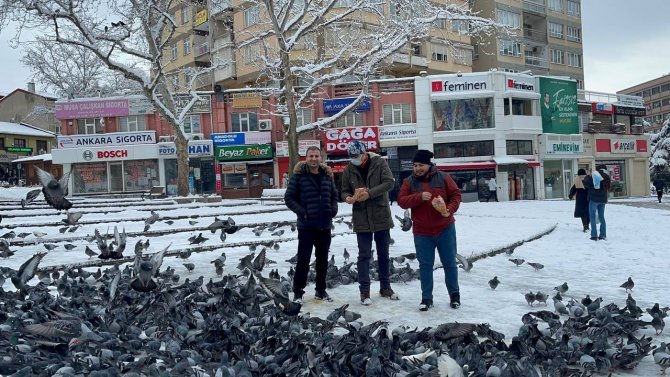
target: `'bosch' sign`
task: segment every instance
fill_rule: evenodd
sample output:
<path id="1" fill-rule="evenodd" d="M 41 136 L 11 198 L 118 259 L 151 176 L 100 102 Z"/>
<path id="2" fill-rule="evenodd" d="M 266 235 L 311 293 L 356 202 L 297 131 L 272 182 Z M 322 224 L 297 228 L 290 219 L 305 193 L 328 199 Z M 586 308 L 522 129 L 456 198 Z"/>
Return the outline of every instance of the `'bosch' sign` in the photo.
<path id="1" fill-rule="evenodd" d="M 115 158 L 127 158 L 128 156 L 128 150 L 114 150 L 110 151 L 97 151 L 97 157 L 98 159 Z"/>

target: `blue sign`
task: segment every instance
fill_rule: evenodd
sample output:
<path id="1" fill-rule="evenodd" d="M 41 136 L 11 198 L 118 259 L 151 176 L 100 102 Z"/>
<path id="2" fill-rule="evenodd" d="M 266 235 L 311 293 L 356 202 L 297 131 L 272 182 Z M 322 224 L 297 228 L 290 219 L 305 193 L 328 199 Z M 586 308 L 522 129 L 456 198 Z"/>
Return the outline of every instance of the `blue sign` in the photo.
<path id="1" fill-rule="evenodd" d="M 323 107 L 324 113 L 328 114 L 332 114 L 336 113 L 340 111 L 355 101 L 358 97 L 351 97 L 347 98 L 323 99 Z M 370 110 L 370 102 L 369 98 L 364 98 L 353 111 L 358 112 L 366 112 Z"/>
<path id="2" fill-rule="evenodd" d="M 193 175 L 189 175 L 189 190 L 191 193 L 195 193 L 195 179 Z"/>
<path id="3" fill-rule="evenodd" d="M 236 133 L 214 133 L 210 135 L 214 146 L 220 146 L 241 145 L 245 145 L 245 134 L 242 132 L 238 132 Z"/>

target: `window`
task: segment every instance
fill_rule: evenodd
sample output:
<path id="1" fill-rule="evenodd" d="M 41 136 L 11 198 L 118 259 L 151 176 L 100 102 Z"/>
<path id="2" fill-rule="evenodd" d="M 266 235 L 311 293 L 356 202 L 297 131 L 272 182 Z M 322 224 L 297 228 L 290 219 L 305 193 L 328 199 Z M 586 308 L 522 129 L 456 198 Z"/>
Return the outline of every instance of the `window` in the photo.
<path id="1" fill-rule="evenodd" d="M 647 97 L 650 96 L 650 90 L 644 90 L 643 93 L 643 97 Z"/>
<path id="2" fill-rule="evenodd" d="M 14 147 L 25 148 L 26 146 L 26 140 L 24 139 L 15 138 L 14 141 L 13 145 Z"/>
<path id="3" fill-rule="evenodd" d="M 473 98 L 471 99 L 461 99 L 438 101 L 433 102 L 432 107 L 433 111 L 434 131 L 445 131 L 475 129 L 490 128 L 494 128 L 493 115 L 493 98 Z"/>
<path id="4" fill-rule="evenodd" d="M 232 113 L 232 132 L 241 132 L 258 131 L 257 114 L 252 112 L 247 112 L 245 113 Z"/>
<path id="5" fill-rule="evenodd" d="M 126 117 L 120 117 L 119 120 L 120 132 L 129 132 L 146 131 L 146 120 L 145 116 L 128 116 Z"/>
<path id="6" fill-rule="evenodd" d="M 553 11 L 560 12 L 562 12 L 562 0 L 549 0 L 548 3 L 549 9 Z"/>
<path id="7" fill-rule="evenodd" d="M 453 56 L 455 64 L 471 66 L 473 58 L 473 54 L 472 50 L 468 49 L 460 48 L 455 48 L 454 51 L 454 56 Z"/>
<path id="8" fill-rule="evenodd" d="M 4 137 L 0 137 L 0 148 L 5 148 L 5 139 Z"/>
<path id="9" fill-rule="evenodd" d="M 494 142 L 492 141 L 478 141 L 434 144 L 434 158 L 454 158 L 467 157 L 486 156 L 490 156 L 494 154 Z"/>
<path id="10" fill-rule="evenodd" d="M 520 28 L 520 14 L 499 9 L 497 9 L 497 21 L 502 24 L 506 25 L 512 28 Z"/>
<path id="11" fill-rule="evenodd" d="M 36 140 L 36 152 L 38 152 L 34 154 L 44 154 L 48 152 L 48 145 L 47 141 L 41 140 Z"/>
<path id="12" fill-rule="evenodd" d="M 177 59 L 178 51 L 177 45 L 176 43 L 172 45 L 171 50 L 171 58 L 173 61 Z"/>
<path id="13" fill-rule="evenodd" d="M 259 6 L 256 5 L 244 10 L 244 26 L 247 27 L 251 26 L 255 24 L 259 23 Z"/>
<path id="14" fill-rule="evenodd" d="M 186 115 L 182 124 L 182 128 L 185 134 L 195 133 L 199 133 L 201 132 L 200 121 L 200 115 Z"/>
<path id="15" fill-rule="evenodd" d="M 660 86 L 662 92 L 669 91 L 670 91 L 670 84 L 664 84 Z M 641 94 L 636 94 L 637 96 L 641 96 Z"/>
<path id="16" fill-rule="evenodd" d="M 441 61 L 445 62 L 448 61 L 448 47 L 444 45 L 441 44 L 431 43 L 432 56 L 432 60 L 435 61 Z"/>
<path id="17" fill-rule="evenodd" d="M 243 57 L 242 57 L 244 62 L 248 64 L 249 64 L 253 63 L 258 55 L 257 48 L 257 44 L 247 46 L 243 47 L 242 51 Z"/>
<path id="18" fill-rule="evenodd" d="M 452 23 L 452 30 L 453 32 L 457 32 L 460 34 L 464 34 L 468 33 L 468 22 L 464 20 L 453 20 Z"/>
<path id="19" fill-rule="evenodd" d="M 308 108 L 304 108 L 302 109 L 296 109 L 297 122 L 297 126 L 299 127 L 303 126 L 312 122 L 312 110 Z"/>
<path id="20" fill-rule="evenodd" d="M 78 133 L 83 135 L 88 134 L 96 134 L 103 133 L 103 122 L 100 120 L 103 118 L 89 118 L 87 119 L 78 119 L 77 122 Z"/>
<path id="21" fill-rule="evenodd" d="M 410 104 L 388 104 L 383 106 L 384 125 L 397 124 L 411 123 L 411 112 Z"/>
<path id="22" fill-rule="evenodd" d="M 577 81 L 577 87 L 578 89 L 582 89 L 583 91 L 584 87 L 584 81 L 580 79 L 575 80 Z"/>
<path id="23" fill-rule="evenodd" d="M 580 42 L 581 40 L 581 29 L 577 27 L 575 27 L 567 26 L 567 40 L 575 42 Z"/>
<path id="24" fill-rule="evenodd" d="M 504 114 L 509 115 L 532 116 L 535 101 L 530 99 L 513 98 L 509 99 L 504 99 Z M 511 101 L 511 109 L 510 106 L 510 99 Z"/>
<path id="25" fill-rule="evenodd" d="M 667 99 L 663 99 L 662 102 L 662 106 L 666 106 L 670 105 L 670 98 L 665 98 Z"/>
<path id="26" fill-rule="evenodd" d="M 580 3 L 575 1 L 568 0 L 567 3 L 567 14 L 569 15 L 576 16 L 580 16 L 581 13 L 580 8 Z"/>
<path id="27" fill-rule="evenodd" d="M 363 126 L 364 120 L 364 114 L 359 112 L 350 112 L 345 115 L 339 118 L 336 122 L 336 127 L 358 127 Z"/>
<path id="28" fill-rule="evenodd" d="M 521 56 L 521 44 L 517 42 L 506 40 L 499 40 L 499 51 L 500 55 L 512 56 L 516 57 Z"/>
<path id="29" fill-rule="evenodd" d="M 571 53 L 573 52 L 568 52 L 567 55 L 567 65 L 573 67 L 582 67 L 582 58 L 581 54 Z"/>
<path id="30" fill-rule="evenodd" d="M 191 84 L 192 75 L 188 72 L 190 71 L 184 71 L 183 73 L 184 85 L 186 88 L 190 88 L 190 82 Z"/>
<path id="31" fill-rule="evenodd" d="M 506 147 L 507 155 L 532 155 L 533 153 L 532 144 L 532 140 L 506 140 Z"/>
<path id="32" fill-rule="evenodd" d="M 651 89 L 651 93 L 652 95 L 656 94 L 659 94 L 660 92 L 660 87 L 655 87 Z"/>
<path id="33" fill-rule="evenodd" d="M 654 109 L 662 107 L 661 106 L 661 101 L 654 101 L 652 104 L 652 108 Z"/>
<path id="34" fill-rule="evenodd" d="M 551 49 L 551 63 L 556 64 L 565 64 L 564 55 L 564 51 L 561 50 Z"/>
<path id="35" fill-rule="evenodd" d="M 188 38 L 184 39 L 183 44 L 183 48 L 184 54 L 185 56 L 190 54 L 191 50 L 191 40 L 189 36 Z"/>
<path id="36" fill-rule="evenodd" d="M 182 9 L 182 24 L 185 24 L 189 22 L 190 18 L 190 9 L 188 5 L 184 5 Z"/>
<path id="37" fill-rule="evenodd" d="M 549 34 L 552 37 L 556 38 L 563 39 L 563 24 L 556 23 L 552 22 L 548 22 Z"/>

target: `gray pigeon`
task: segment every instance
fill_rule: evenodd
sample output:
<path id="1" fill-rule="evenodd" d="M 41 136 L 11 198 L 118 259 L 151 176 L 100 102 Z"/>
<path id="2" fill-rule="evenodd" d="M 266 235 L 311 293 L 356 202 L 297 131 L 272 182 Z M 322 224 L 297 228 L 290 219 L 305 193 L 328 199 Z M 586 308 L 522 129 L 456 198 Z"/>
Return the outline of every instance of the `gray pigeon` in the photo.
<path id="1" fill-rule="evenodd" d="M 540 263 L 528 262 L 527 263 L 527 264 L 535 269 L 535 271 L 536 271 L 540 270 L 544 268 L 544 265 Z"/>
<path id="2" fill-rule="evenodd" d="M 524 259 L 516 258 L 511 258 L 507 260 L 511 261 L 510 262 L 514 263 L 517 267 L 524 263 L 525 261 Z"/>
<path id="3" fill-rule="evenodd" d="M 629 277 L 627 281 L 620 285 L 620 287 L 625 289 L 627 291 L 625 292 L 631 291 L 635 284 L 631 277 Z"/>
<path id="4" fill-rule="evenodd" d="M 158 273 L 163 261 L 164 254 L 171 245 L 171 243 L 163 250 L 153 255 L 147 260 L 139 260 L 139 262 L 134 265 L 134 277 L 131 281 L 130 285 L 132 289 L 141 292 L 150 292 L 158 287 L 157 283 L 152 279 L 159 274 Z M 139 257 L 136 256 L 136 261 L 137 263 Z"/>
<path id="5" fill-rule="evenodd" d="M 496 289 L 500 282 L 497 277 L 498 276 L 494 276 L 494 278 L 490 280 L 489 281 L 488 283 L 491 289 L 494 290 Z"/>
<path id="6" fill-rule="evenodd" d="M 15 252 L 11 250 L 10 251 L 9 242 L 4 239 L 0 238 L 0 257 L 3 258 L 8 258 L 12 256 Z"/>
<path id="7" fill-rule="evenodd" d="M 71 172 L 66 173 L 58 180 L 50 173 L 43 170 L 36 166 L 34 168 L 38 178 L 43 187 L 42 190 L 47 203 L 57 210 L 68 210 L 72 207 L 72 203 L 67 200 L 66 197 L 68 193 L 68 181 Z"/>
<path id="8" fill-rule="evenodd" d="M 565 294 L 568 290 L 569 288 L 567 282 L 564 282 L 564 283 L 554 288 L 554 290 L 558 291 L 561 294 Z"/>
<path id="9" fill-rule="evenodd" d="M 401 227 L 401 230 L 405 231 L 405 232 L 410 230 L 413 224 L 411 219 L 410 212 L 409 210 L 405 210 L 404 212 L 404 216 L 405 217 L 401 218 L 397 215 L 395 215 L 396 219 L 398 219 L 400 223 Z"/>
<path id="10" fill-rule="evenodd" d="M 457 253 L 456 254 L 456 258 L 459 263 L 459 267 L 463 268 L 464 271 L 469 272 L 472 268 L 473 264 L 464 257 Z"/>
<path id="11" fill-rule="evenodd" d="M 25 326 L 25 330 L 31 333 L 45 337 L 52 338 L 60 338 L 69 340 L 69 348 L 88 341 L 101 341 L 104 339 L 91 331 L 84 323 L 77 320 L 56 320 L 53 321 Z"/>
<path id="12" fill-rule="evenodd" d="M 145 220 L 144 232 L 147 232 L 152 224 L 159 220 L 159 215 L 155 212 L 152 210 L 149 212 L 151 213 L 150 217 Z"/>
<path id="13" fill-rule="evenodd" d="M 26 198 L 21 200 L 21 207 L 25 209 L 26 206 L 32 202 L 38 197 L 42 190 L 40 189 L 30 190 L 26 195 Z"/>
<path id="14" fill-rule="evenodd" d="M 258 275 L 257 277 L 260 284 L 264 289 L 270 293 L 276 303 L 281 308 L 283 313 L 289 316 L 296 316 L 300 312 L 302 305 L 297 302 L 291 301 L 288 296 L 284 293 L 282 289 L 282 285 L 280 281 L 268 278 Z"/>
<path id="15" fill-rule="evenodd" d="M 60 220 L 67 225 L 72 226 L 78 225 L 78 221 L 79 221 L 83 214 L 82 212 L 70 212 L 68 211 L 66 217 L 67 215 L 66 219 Z"/>
<path id="16" fill-rule="evenodd" d="M 26 286 L 25 285 L 28 281 L 34 277 L 37 267 L 42 259 L 47 253 L 37 253 L 21 265 L 15 276 L 11 276 L 11 280 L 15 287 L 20 290 L 25 290 Z"/>

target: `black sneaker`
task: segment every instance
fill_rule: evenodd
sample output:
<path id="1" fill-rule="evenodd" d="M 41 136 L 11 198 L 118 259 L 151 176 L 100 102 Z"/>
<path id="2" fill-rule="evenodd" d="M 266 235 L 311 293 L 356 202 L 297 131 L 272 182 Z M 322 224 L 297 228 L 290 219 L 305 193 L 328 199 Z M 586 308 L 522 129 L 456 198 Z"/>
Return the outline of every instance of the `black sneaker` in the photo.
<path id="1" fill-rule="evenodd" d="M 598 240 L 606 240 L 606 237 L 598 237 Z"/>
<path id="2" fill-rule="evenodd" d="M 458 309 L 460 306 L 461 305 L 460 300 L 460 295 L 459 293 L 455 293 L 450 295 L 450 307 L 453 309 Z"/>
<path id="3" fill-rule="evenodd" d="M 315 299 L 318 300 L 332 302 L 333 300 L 328 294 L 325 290 L 323 291 L 316 291 L 315 295 Z"/>
<path id="4" fill-rule="evenodd" d="M 590 240 L 594 241 L 598 241 L 598 238 L 596 237 L 590 237 Z"/>
<path id="5" fill-rule="evenodd" d="M 422 311 L 427 311 L 428 309 L 433 307 L 433 300 L 431 299 L 422 299 L 422 300 L 419 306 L 419 310 Z"/>
<path id="6" fill-rule="evenodd" d="M 303 293 L 301 293 L 295 292 L 293 298 L 293 302 L 302 304 L 303 302 Z"/>

